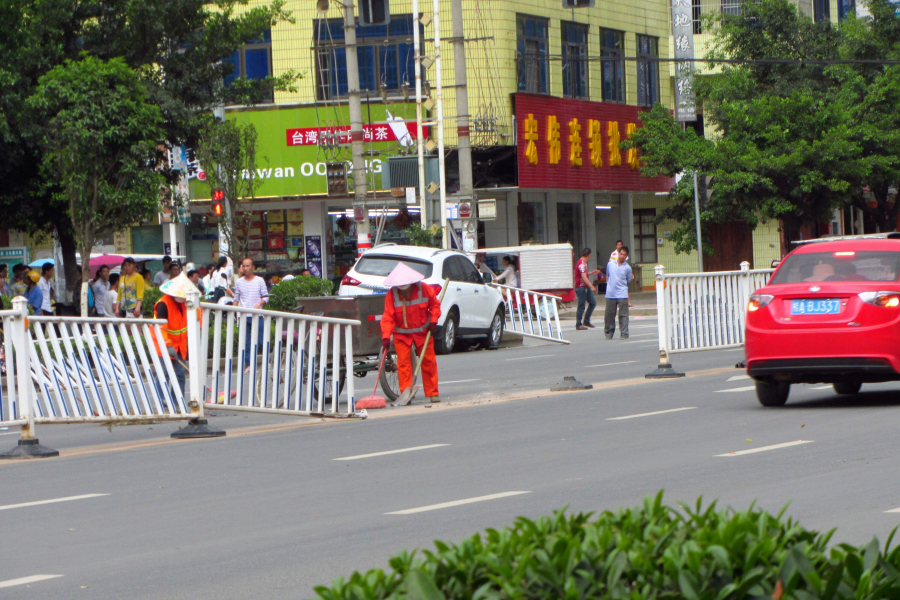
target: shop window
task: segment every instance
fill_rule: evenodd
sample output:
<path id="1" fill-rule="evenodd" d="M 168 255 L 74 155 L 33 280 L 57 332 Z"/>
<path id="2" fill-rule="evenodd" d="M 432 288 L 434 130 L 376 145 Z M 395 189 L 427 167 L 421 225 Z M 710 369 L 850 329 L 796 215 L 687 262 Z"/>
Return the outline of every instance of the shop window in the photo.
<path id="1" fill-rule="evenodd" d="M 519 244 L 534 243 L 545 243 L 546 234 L 545 229 L 544 202 L 520 202 L 517 208 Z"/>
<path id="2" fill-rule="evenodd" d="M 634 247 L 631 252 L 633 264 L 647 263 L 654 264 L 657 262 L 657 239 L 656 216 L 656 209 L 651 208 L 649 209 L 635 209 L 633 212 L 634 234 Z"/>
<path id="3" fill-rule="evenodd" d="M 602 101 L 607 102 L 625 102 L 624 55 L 624 32 L 607 29 L 600 29 L 601 57 L 604 59 L 601 64 L 602 86 Z"/>
<path id="4" fill-rule="evenodd" d="M 390 23 L 380 25 L 364 26 L 356 25 L 358 70 L 361 90 L 380 94 L 382 90 L 389 92 L 398 92 L 405 88 L 413 89 L 415 84 L 413 29 L 412 15 L 391 15 Z M 314 37 L 316 62 L 317 99 L 323 100 L 348 96 L 346 53 L 342 19 L 316 20 Z"/>
<path id="5" fill-rule="evenodd" d="M 556 206 L 557 220 L 557 235 L 558 243 L 570 243 L 578 256 L 580 251 L 583 247 L 582 240 L 582 234 L 581 203 L 565 202 L 557 202 Z"/>
<path id="6" fill-rule="evenodd" d="M 649 36 L 637 35 L 637 56 L 638 92 L 638 105 L 650 107 L 659 102 L 659 77 L 658 46 L 658 38 Z"/>
<path id="7" fill-rule="evenodd" d="M 240 77 L 252 80 L 265 79 L 272 75 L 272 46 L 271 29 L 264 31 L 263 35 L 258 39 L 247 44 L 224 60 L 233 66 L 232 72 L 224 78 L 223 82 L 226 88 L 235 80 Z M 272 100 L 271 95 L 268 100 Z"/>
<path id="8" fill-rule="evenodd" d="M 561 22 L 562 56 L 563 93 L 565 97 L 576 98 L 588 98 L 588 64 L 587 60 L 588 48 L 588 41 L 587 26 L 575 23 Z"/>
<path id="9" fill-rule="evenodd" d="M 548 58 L 548 36 L 549 24 L 548 20 L 529 16 L 517 15 L 517 55 L 518 91 L 530 93 L 549 93 Z"/>

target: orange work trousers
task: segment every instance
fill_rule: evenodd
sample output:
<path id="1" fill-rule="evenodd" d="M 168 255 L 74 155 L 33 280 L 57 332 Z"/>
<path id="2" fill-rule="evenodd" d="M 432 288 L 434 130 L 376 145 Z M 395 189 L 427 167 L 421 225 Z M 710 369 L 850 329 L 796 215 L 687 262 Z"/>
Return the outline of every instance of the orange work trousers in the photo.
<path id="1" fill-rule="evenodd" d="M 411 386 L 413 381 L 413 366 L 410 347 L 414 344 L 416 348 L 416 355 L 422 363 L 421 372 L 425 393 L 428 398 L 439 396 L 438 385 L 438 376 L 436 358 L 433 343 L 433 338 L 429 340 L 428 344 L 423 354 L 422 349 L 425 340 L 412 340 L 406 336 L 402 338 L 394 335 L 394 344 L 397 355 L 399 384 L 402 392 Z"/>

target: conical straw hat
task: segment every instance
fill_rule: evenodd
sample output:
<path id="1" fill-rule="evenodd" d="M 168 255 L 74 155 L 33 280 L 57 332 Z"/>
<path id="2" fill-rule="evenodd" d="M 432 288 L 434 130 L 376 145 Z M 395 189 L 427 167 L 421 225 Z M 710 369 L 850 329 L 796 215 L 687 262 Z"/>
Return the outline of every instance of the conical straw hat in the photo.
<path id="1" fill-rule="evenodd" d="M 383 282 L 383 286 L 390 287 L 410 285 L 424 280 L 425 276 L 400 261 L 397 265 Z"/>

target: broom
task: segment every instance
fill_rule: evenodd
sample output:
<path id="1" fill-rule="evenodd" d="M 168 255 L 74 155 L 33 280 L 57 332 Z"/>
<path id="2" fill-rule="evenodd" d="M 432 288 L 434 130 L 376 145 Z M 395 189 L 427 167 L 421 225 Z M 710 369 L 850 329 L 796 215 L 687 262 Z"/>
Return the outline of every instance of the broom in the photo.
<path id="1" fill-rule="evenodd" d="M 386 399 L 375 394 L 379 382 L 385 359 L 387 353 L 387 349 L 383 349 L 382 351 L 378 373 L 375 380 L 375 385 L 373 388 L 372 395 L 362 398 L 356 402 L 355 406 L 359 409 L 381 409 L 386 407 Z"/>

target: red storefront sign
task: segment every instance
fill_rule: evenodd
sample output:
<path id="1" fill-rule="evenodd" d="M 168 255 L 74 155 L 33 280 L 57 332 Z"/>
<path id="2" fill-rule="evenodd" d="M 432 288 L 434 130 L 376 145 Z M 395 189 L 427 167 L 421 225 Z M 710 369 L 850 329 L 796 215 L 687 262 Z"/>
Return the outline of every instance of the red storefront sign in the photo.
<path id="1" fill-rule="evenodd" d="M 350 144 L 350 126 L 343 126 L 330 128 L 298 128 L 286 130 L 287 146 L 318 145 L 326 144 L 326 140 L 331 143 Z M 364 142 L 401 142 L 403 146 L 410 145 L 416 138 L 416 123 L 409 123 L 398 119 L 388 123 L 363 124 Z M 423 134 L 428 137 L 428 128 L 423 126 Z"/>
<path id="2" fill-rule="evenodd" d="M 638 116 L 642 109 L 634 106 L 517 93 L 515 97 L 518 147 L 517 154 L 519 187 L 523 189 L 559 189 L 666 192 L 674 185 L 674 180 L 663 176 L 653 178 L 641 176 L 639 168 L 639 158 L 636 151 L 618 151 L 618 142 L 628 139 L 630 132 L 641 126 Z"/>

